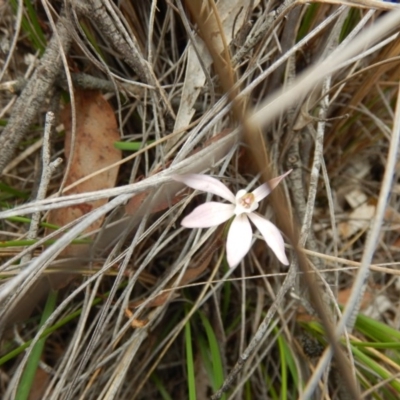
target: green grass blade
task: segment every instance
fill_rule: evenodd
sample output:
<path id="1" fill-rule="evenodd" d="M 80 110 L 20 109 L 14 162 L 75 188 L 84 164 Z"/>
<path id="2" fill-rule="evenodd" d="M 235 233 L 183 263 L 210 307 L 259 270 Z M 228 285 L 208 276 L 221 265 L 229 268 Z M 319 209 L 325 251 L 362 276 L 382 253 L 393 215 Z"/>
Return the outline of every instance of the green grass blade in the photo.
<path id="1" fill-rule="evenodd" d="M 196 335 L 196 343 L 198 344 L 202 359 L 204 367 L 210 380 L 212 388 L 216 387 L 215 380 L 213 374 L 213 366 L 211 360 L 209 349 L 207 342 L 201 333 L 197 332 Z"/>
<path id="2" fill-rule="evenodd" d="M 372 339 L 376 342 L 389 342 L 400 341 L 400 332 L 394 329 L 383 323 L 370 318 L 363 315 L 358 315 L 356 323 L 356 328 L 367 337 Z"/>
<path id="3" fill-rule="evenodd" d="M 46 45 L 46 39 L 44 34 L 42 30 L 38 19 L 36 13 L 30 0 L 24 0 L 24 10 L 22 18 L 22 27 L 23 31 L 27 34 L 34 48 L 39 51 L 41 55 L 44 53 Z M 17 14 L 18 6 L 18 0 L 11 0 L 11 5 L 15 13 Z"/>
<path id="4" fill-rule="evenodd" d="M 196 400 L 195 378 L 194 369 L 193 349 L 192 344 L 192 336 L 191 332 L 190 321 L 185 324 L 185 340 L 186 354 L 187 376 L 187 381 L 189 397 L 188 396 L 189 400 Z"/>
<path id="5" fill-rule="evenodd" d="M 269 375 L 264 366 L 262 366 L 263 374 L 268 392 L 269 398 L 271 398 L 273 400 L 277 400 L 279 399 L 278 395 Z"/>
<path id="6" fill-rule="evenodd" d="M 22 223 L 31 224 L 31 218 L 24 217 L 20 216 L 12 216 L 14 217 L 9 217 L 5 219 L 12 222 Z M 46 223 L 48 222 L 41 222 L 39 226 L 41 227 L 48 228 L 55 230 L 59 229 L 60 227 L 54 224 Z"/>
<path id="7" fill-rule="evenodd" d="M 151 377 L 152 382 L 153 381 L 157 388 L 163 400 L 173 400 L 165 388 L 162 382 L 158 377 L 157 374 L 153 373 Z"/>
<path id="8" fill-rule="evenodd" d="M 383 379 L 389 379 L 392 377 L 394 378 L 387 384 L 397 391 L 399 397 L 400 399 L 400 382 L 394 377 L 392 373 L 385 368 L 380 365 L 365 353 L 359 349 L 352 346 L 352 351 L 356 358 L 361 361 L 363 365 L 371 369 L 378 376 Z"/>
<path id="9" fill-rule="evenodd" d="M 0 191 L 1 195 L 0 200 L 4 201 L 12 197 L 16 197 L 20 199 L 27 199 L 29 198 L 29 194 L 15 189 L 1 182 L 0 183 Z"/>
<path id="10" fill-rule="evenodd" d="M 136 151 L 140 150 L 143 146 L 143 143 L 141 142 L 114 142 L 114 147 L 117 149 L 127 151 Z M 145 146 L 149 145 L 155 142 L 153 141 L 155 140 L 150 140 L 145 143 Z"/>
<path id="11" fill-rule="evenodd" d="M 58 322 L 45 330 L 41 336 L 41 339 L 45 338 L 65 325 L 71 321 L 75 319 L 81 315 L 82 309 L 75 311 L 68 315 Z M 30 340 L 3 355 L 0 359 L 0 366 L 11 360 L 21 354 L 24 350 L 30 346 L 32 340 Z M 104 301 L 104 298 L 108 296 L 109 293 L 106 293 L 102 298 L 98 297 L 93 301 L 92 306 L 99 304 Z"/>
<path id="12" fill-rule="evenodd" d="M 222 360 L 217 339 L 213 329 L 209 321 L 203 312 L 199 312 L 200 317 L 203 325 L 206 332 L 208 343 L 210 351 L 211 360 L 212 364 L 213 374 L 210 380 L 213 382 L 213 387 L 214 391 L 218 390 L 224 382 L 224 373 Z M 223 396 L 222 399 L 226 398 L 226 396 Z"/>
<path id="13" fill-rule="evenodd" d="M 4 241 L 0 242 L 0 248 L 15 247 L 23 247 L 32 245 L 36 244 L 39 240 L 31 239 L 32 240 L 27 239 L 25 240 L 14 240 Z M 92 243 L 91 240 L 87 239 L 76 239 L 72 241 L 71 240 L 71 244 L 88 244 Z M 56 243 L 57 239 L 52 239 L 43 243 L 44 246 L 48 246 L 52 244 Z"/>
<path id="14" fill-rule="evenodd" d="M 40 338 L 33 348 L 18 386 L 16 395 L 16 399 L 21 400 L 28 399 L 31 389 L 38 367 L 43 351 L 46 339 L 47 338 Z M 41 321 L 39 326 L 42 326 L 53 312 L 56 304 L 57 292 L 51 291 L 48 296 L 46 304 L 43 312 Z"/>
<path id="15" fill-rule="evenodd" d="M 281 389 L 280 398 L 284 400 L 287 399 L 287 387 L 288 383 L 287 368 L 287 362 L 286 364 L 287 356 L 287 346 L 285 346 L 284 341 L 284 340 L 281 334 L 277 337 L 279 351 L 280 355 L 281 371 L 281 377 L 280 375 L 281 383 Z"/>
<path id="16" fill-rule="evenodd" d="M 299 41 L 304 38 L 307 34 L 312 29 L 312 25 L 314 21 L 317 11 L 320 6 L 319 4 L 315 3 L 311 4 L 310 4 L 305 13 L 301 24 L 298 31 L 297 37 L 297 41 Z"/>

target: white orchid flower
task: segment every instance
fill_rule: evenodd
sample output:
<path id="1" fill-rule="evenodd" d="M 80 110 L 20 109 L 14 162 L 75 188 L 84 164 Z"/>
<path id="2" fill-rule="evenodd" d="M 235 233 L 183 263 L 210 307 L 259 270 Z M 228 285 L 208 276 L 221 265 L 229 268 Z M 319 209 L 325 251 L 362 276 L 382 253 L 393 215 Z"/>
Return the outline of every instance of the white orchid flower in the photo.
<path id="1" fill-rule="evenodd" d="M 189 228 L 205 228 L 218 225 L 234 217 L 229 229 L 226 246 L 227 260 L 230 267 L 232 268 L 238 265 L 248 252 L 251 246 L 252 238 L 252 230 L 250 221 L 257 227 L 267 244 L 283 264 L 288 265 L 289 263 L 285 253 L 284 242 L 282 235 L 276 226 L 254 211 L 258 208 L 260 200 L 268 196 L 273 189 L 279 184 L 281 180 L 289 174 L 292 170 L 284 174 L 273 179 L 257 188 L 251 192 L 246 192 L 246 190 L 239 190 L 235 196 L 225 185 L 218 180 L 206 175 L 196 174 L 176 175 L 172 177 L 175 181 L 181 182 L 192 188 L 211 193 L 229 201 L 231 204 L 215 202 L 207 202 L 197 207 L 181 221 L 182 226 Z"/>

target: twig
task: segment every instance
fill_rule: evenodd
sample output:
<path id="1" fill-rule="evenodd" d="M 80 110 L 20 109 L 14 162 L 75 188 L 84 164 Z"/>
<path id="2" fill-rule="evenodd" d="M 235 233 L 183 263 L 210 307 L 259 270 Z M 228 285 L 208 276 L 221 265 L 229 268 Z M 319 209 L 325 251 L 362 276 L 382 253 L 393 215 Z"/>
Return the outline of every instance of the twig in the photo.
<path id="1" fill-rule="evenodd" d="M 62 159 L 58 158 L 54 161 L 50 163 L 50 136 L 54 123 L 55 118 L 53 112 L 47 112 L 46 117 L 42 153 L 42 175 L 40 181 L 39 188 L 37 193 L 36 200 L 41 200 L 45 198 L 51 177 L 57 167 L 62 163 Z M 40 220 L 40 212 L 35 212 L 32 216 L 29 230 L 27 235 L 27 239 L 36 239 Z M 27 263 L 31 258 L 32 254 L 30 252 L 20 259 L 22 264 Z"/>
<path id="2" fill-rule="evenodd" d="M 40 110 L 61 69 L 62 65 L 62 59 L 60 55 L 60 42 L 65 52 L 67 52 L 71 43 L 71 37 L 68 30 L 68 22 L 62 15 L 56 25 L 57 31 L 53 35 L 41 60 L 39 65 L 21 94 L 15 103 L 12 114 L 9 119 L 8 123 L 0 137 L 0 147 L 2 150 L 0 154 L 0 176 L 4 168 L 13 156 L 15 149 L 26 133 L 37 114 Z"/>

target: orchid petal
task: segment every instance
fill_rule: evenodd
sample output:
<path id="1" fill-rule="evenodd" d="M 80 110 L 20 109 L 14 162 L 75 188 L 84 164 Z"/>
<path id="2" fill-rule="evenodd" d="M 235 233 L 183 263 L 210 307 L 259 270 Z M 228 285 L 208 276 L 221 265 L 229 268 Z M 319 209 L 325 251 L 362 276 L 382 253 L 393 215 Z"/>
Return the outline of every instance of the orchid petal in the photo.
<path id="1" fill-rule="evenodd" d="M 212 177 L 206 175 L 198 174 L 188 174 L 184 175 L 175 175 L 171 178 L 176 181 L 181 182 L 190 187 L 199 190 L 211 193 L 221 197 L 231 202 L 231 203 L 235 203 L 235 196 L 223 183 L 216 179 Z"/>
<path id="2" fill-rule="evenodd" d="M 269 221 L 259 215 L 255 213 L 252 213 L 247 215 L 258 229 L 262 235 L 268 246 L 269 246 L 281 263 L 288 265 L 289 263 L 285 253 L 284 241 L 281 233 L 276 226 Z"/>
<path id="3" fill-rule="evenodd" d="M 215 226 L 220 224 L 226 221 L 234 215 L 234 206 L 230 204 L 226 204 L 215 202 L 207 202 L 197 207 L 188 215 L 182 220 L 181 225 L 188 228 L 205 228 Z"/>
<path id="4" fill-rule="evenodd" d="M 252 192 L 255 197 L 255 201 L 258 202 L 268 196 L 271 192 L 288 174 L 292 172 L 292 169 L 277 177 L 270 180 L 266 183 L 263 184 L 257 188 Z"/>
<path id="5" fill-rule="evenodd" d="M 228 233 L 227 240 L 226 250 L 227 254 L 227 260 L 230 268 L 236 267 L 248 252 L 251 246 L 252 238 L 252 229 L 249 221 L 246 215 L 238 215 L 232 222 Z"/>

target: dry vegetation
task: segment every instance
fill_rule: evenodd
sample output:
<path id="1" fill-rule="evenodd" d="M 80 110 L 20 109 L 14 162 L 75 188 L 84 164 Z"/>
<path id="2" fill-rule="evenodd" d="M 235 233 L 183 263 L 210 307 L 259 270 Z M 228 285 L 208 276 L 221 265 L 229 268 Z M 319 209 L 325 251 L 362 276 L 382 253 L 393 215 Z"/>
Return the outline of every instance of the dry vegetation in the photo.
<path id="1" fill-rule="evenodd" d="M 369 0 L 340 1 L 258 0 L 36 1 L 0 0 L 0 280 L 0 398 L 5 399 L 353 399 L 357 398 L 398 399 L 400 395 L 400 316 L 398 268 L 400 237 L 399 193 L 397 152 L 400 134 L 399 80 L 400 76 L 400 7 L 393 2 Z M 185 229 L 179 223 L 194 207 L 212 198 L 172 180 L 176 174 L 201 173 L 217 177 L 234 192 L 244 188 L 251 189 L 290 169 L 294 170 L 258 209 L 283 231 L 290 266 L 282 266 L 257 232 L 251 250 L 236 269 L 229 269 L 225 256 L 225 226 L 202 229 Z"/>

